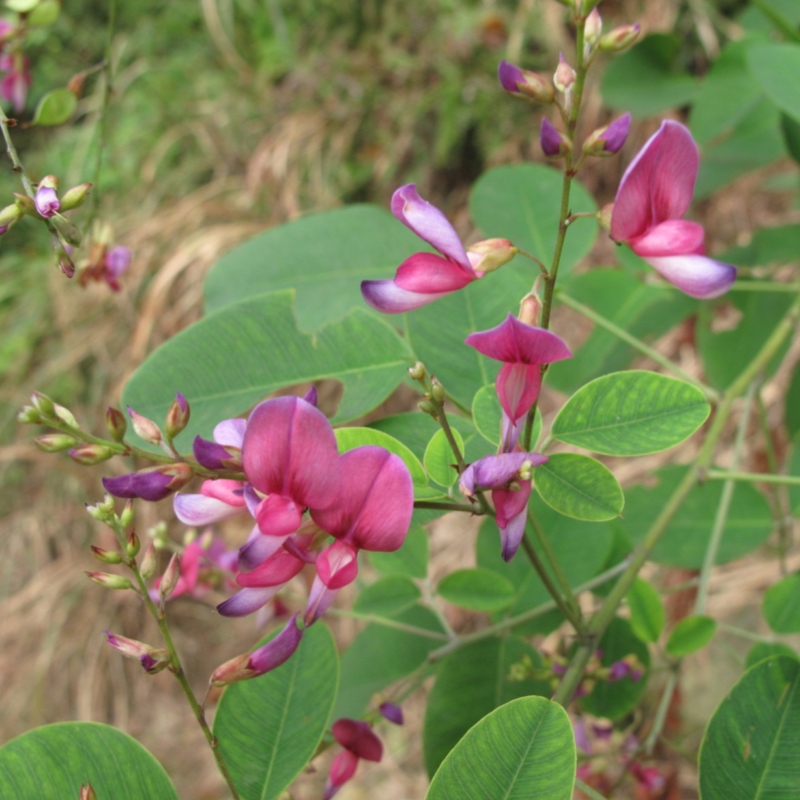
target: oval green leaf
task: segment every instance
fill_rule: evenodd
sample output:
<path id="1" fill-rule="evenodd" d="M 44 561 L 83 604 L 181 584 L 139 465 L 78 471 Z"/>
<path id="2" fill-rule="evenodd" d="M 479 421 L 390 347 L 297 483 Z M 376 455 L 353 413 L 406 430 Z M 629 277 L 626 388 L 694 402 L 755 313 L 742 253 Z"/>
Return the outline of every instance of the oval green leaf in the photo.
<path id="1" fill-rule="evenodd" d="M 771 629 L 777 633 L 786 634 L 800 632 L 800 575 L 794 574 L 785 577 L 769 588 L 764 595 L 763 604 L 763 614 Z"/>
<path id="2" fill-rule="evenodd" d="M 634 633 L 642 640 L 648 642 L 656 642 L 659 638 L 665 623 L 665 611 L 658 591 L 649 583 L 638 577 L 626 596 L 631 615 L 631 623 Z"/>
<path id="3" fill-rule="evenodd" d="M 700 795 L 705 800 L 792 800 L 797 797 L 800 784 L 800 759 L 796 756 L 800 750 L 800 662 L 793 658 L 779 656 L 760 662 L 746 672 L 715 712 L 705 732 L 699 756 Z"/>
<path id="4" fill-rule="evenodd" d="M 421 592 L 409 578 L 402 575 L 391 575 L 382 578 L 364 588 L 354 602 L 353 610 L 361 614 L 371 614 L 377 616 L 390 616 L 400 613 L 416 604 L 421 596 Z"/>
<path id="5" fill-rule="evenodd" d="M 70 120 L 77 106 L 77 98 L 74 93 L 67 89 L 58 89 L 47 93 L 41 99 L 37 107 L 31 125 L 53 126 L 60 125 Z"/>
<path id="6" fill-rule="evenodd" d="M 30 26 L 41 27 L 47 27 L 55 23 L 60 15 L 61 9 L 61 3 L 57 0 L 41 0 L 29 15 L 27 21 Z"/>
<path id="7" fill-rule="evenodd" d="M 510 581 L 502 575 L 487 569 L 478 568 L 457 570 L 448 575 L 438 584 L 437 592 L 441 597 L 454 605 L 476 611 L 498 611 L 510 605 L 514 599 L 515 591 Z"/>
<path id="8" fill-rule="evenodd" d="M 423 461 L 424 461 L 425 469 L 432 480 L 441 486 L 448 487 L 453 485 L 458 477 L 457 466 L 457 461 L 444 430 L 439 429 L 432 437 L 426 449 Z M 463 455 L 464 449 L 463 439 L 457 430 L 451 428 L 454 440 Z"/>
<path id="9" fill-rule="evenodd" d="M 673 657 L 681 657 L 689 655 L 705 647 L 712 639 L 716 630 L 716 622 L 713 618 L 703 615 L 690 615 L 679 621 L 672 630 L 666 645 L 666 652 Z"/>
<path id="10" fill-rule="evenodd" d="M 619 516 L 624 506 L 624 496 L 621 488 L 611 472 L 597 460 L 583 455 L 567 453 L 551 455 L 548 462 L 534 469 L 534 480 L 536 488 L 543 500 L 555 510 L 567 516 L 586 521 L 605 521 Z"/>
<path id="11" fill-rule="evenodd" d="M 435 774 L 425 800 L 529 800 L 534 797 L 549 800 L 571 800 L 576 768 L 576 753 L 572 727 L 568 716 L 562 707 L 542 697 L 524 697 L 512 701 L 496 709 L 471 728 L 444 760 Z"/>
<path id="12" fill-rule="evenodd" d="M 643 455 L 662 451 L 678 444 L 693 434 L 706 421 L 711 407 L 700 390 L 688 383 L 649 371 L 632 370 L 603 376 L 588 383 L 572 396 L 563 407 L 553 423 L 551 435 L 556 439 L 605 455 L 626 456 Z"/>
<path id="13" fill-rule="evenodd" d="M 62 800 L 78 798 L 81 785 L 91 782 L 98 798 L 112 798 L 123 797 L 127 800 L 178 800 L 178 795 L 167 774 L 153 756 L 133 738 L 110 726 L 91 722 L 65 722 L 36 728 L 6 743 L 0 750 L 0 796 L 5 800 Z"/>
<path id="14" fill-rule="evenodd" d="M 424 579 L 427 575 L 429 552 L 428 532 L 424 529 L 419 527 L 409 530 L 402 546 L 398 550 L 391 552 L 368 552 L 368 558 L 371 566 L 379 572 L 385 575 L 405 575 L 415 578 Z"/>
<path id="15" fill-rule="evenodd" d="M 787 656 L 792 658 L 799 659 L 800 657 L 791 647 L 781 643 L 777 643 L 758 642 L 748 652 L 746 659 L 745 669 L 749 669 L 758 663 L 768 658 L 772 658 L 776 656 Z"/>
<path id="16" fill-rule="evenodd" d="M 281 794 L 305 766 L 314 753 L 326 729 L 337 693 L 339 677 L 339 662 L 337 648 L 331 633 L 323 623 L 319 622 L 306 631 L 298 649 L 290 659 L 275 670 L 257 678 L 240 682 L 227 687 L 220 701 L 214 722 L 214 733 L 219 741 L 219 746 L 242 800 L 271 800 Z"/>

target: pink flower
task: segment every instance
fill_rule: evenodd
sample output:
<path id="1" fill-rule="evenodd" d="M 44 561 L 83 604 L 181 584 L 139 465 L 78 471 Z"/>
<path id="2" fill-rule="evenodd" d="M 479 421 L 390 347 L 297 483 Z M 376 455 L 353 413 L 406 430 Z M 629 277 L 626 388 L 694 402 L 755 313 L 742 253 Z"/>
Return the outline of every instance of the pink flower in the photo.
<path id="1" fill-rule="evenodd" d="M 32 80 L 29 70 L 29 60 L 23 56 L 17 54 L 0 56 L 0 71 L 7 72 L 0 83 L 0 97 L 12 103 L 13 108 L 16 113 L 20 113 L 24 108 L 27 92 Z"/>
<path id="2" fill-rule="evenodd" d="M 103 276 L 111 289 L 117 293 L 121 290 L 119 279 L 130 266 L 132 256 L 129 248 L 124 246 L 115 246 L 104 256 L 104 265 Z"/>
<path id="3" fill-rule="evenodd" d="M 413 183 L 395 190 L 391 203 L 392 213 L 423 240 L 439 251 L 440 255 L 425 252 L 412 255 L 401 264 L 393 280 L 362 281 L 361 288 L 365 301 L 376 310 L 387 313 L 400 313 L 416 309 L 462 288 L 510 260 L 518 251 L 506 240 L 492 240 L 492 252 L 465 250 L 455 230 L 441 211 L 420 197 Z"/>
<path id="4" fill-rule="evenodd" d="M 334 758 L 322 800 L 330 800 L 338 791 L 341 786 L 354 775 L 360 758 L 376 762 L 381 761 L 383 749 L 382 744 L 367 722 L 343 718 L 336 721 L 332 727 L 333 736 L 345 750 Z"/>
<path id="5" fill-rule="evenodd" d="M 721 295 L 729 290 L 736 277 L 735 267 L 707 258 L 704 254 L 704 230 L 700 224 L 682 219 L 691 203 L 699 165 L 698 148 L 689 131 L 679 123 L 667 119 L 648 141 L 625 172 L 617 193 L 611 219 L 611 236 L 615 241 L 628 243 L 632 250 L 684 293 L 699 299 L 710 299 Z"/>

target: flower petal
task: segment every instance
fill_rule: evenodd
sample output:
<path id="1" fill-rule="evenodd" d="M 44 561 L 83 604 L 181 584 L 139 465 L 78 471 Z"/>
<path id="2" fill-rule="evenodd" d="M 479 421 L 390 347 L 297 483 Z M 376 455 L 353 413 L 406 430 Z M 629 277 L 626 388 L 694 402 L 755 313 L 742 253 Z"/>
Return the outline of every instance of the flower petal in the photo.
<path id="1" fill-rule="evenodd" d="M 529 365 L 522 363 L 505 363 L 499 372 L 496 381 L 496 389 L 500 403 L 506 415 L 515 423 L 527 413 L 537 399 L 540 391 L 542 379 L 540 367 L 536 365 Z"/>
<path id="2" fill-rule="evenodd" d="M 269 587 L 283 585 L 300 573 L 305 565 L 304 561 L 287 552 L 282 547 L 252 571 L 238 574 L 236 580 L 238 585 L 248 588 Z"/>
<path id="3" fill-rule="evenodd" d="M 247 615 L 256 611 L 265 605 L 280 590 L 280 586 L 265 588 L 247 588 L 243 589 L 224 602 L 217 606 L 217 610 L 222 616 L 231 617 L 238 617 Z"/>
<path id="4" fill-rule="evenodd" d="M 156 502 L 167 497 L 172 491 L 170 485 L 173 481 L 173 476 L 155 470 L 147 472 L 133 473 L 113 478 L 102 478 L 102 483 L 105 489 L 113 496 L 123 498 L 140 498 L 152 502 Z"/>
<path id="5" fill-rule="evenodd" d="M 176 515 L 180 521 L 187 525 L 194 526 L 202 526 L 215 523 L 241 512 L 241 507 L 236 507 L 215 498 L 206 496 L 202 494 L 179 494 L 173 498 L 173 507 Z"/>
<path id="6" fill-rule="evenodd" d="M 261 533 L 266 535 L 284 537 L 298 530 L 302 521 L 303 508 L 299 508 L 291 498 L 275 494 L 270 494 L 257 507 L 255 517 Z"/>
<path id="7" fill-rule="evenodd" d="M 518 472 L 524 463 L 528 462 L 535 467 L 547 462 L 547 456 L 532 452 L 516 452 L 487 456 L 480 459 L 469 466 L 462 474 L 459 485 L 463 494 L 472 495 L 477 489 L 502 486 L 517 477 Z"/>
<path id="8" fill-rule="evenodd" d="M 472 269 L 468 271 L 456 263 L 431 253 L 417 253 L 402 262 L 397 271 L 394 280 L 396 286 L 404 290 L 422 294 L 451 292 L 462 288 L 474 280 L 476 276 Z"/>
<path id="9" fill-rule="evenodd" d="M 272 536 L 267 536 L 261 533 L 257 525 L 253 530 L 247 542 L 239 549 L 238 563 L 239 569 L 244 572 L 249 572 L 256 568 L 280 549 L 288 536 L 284 537 Z"/>
<path id="10" fill-rule="evenodd" d="M 421 307 L 437 300 L 451 292 L 439 293 L 418 293 L 402 289 L 396 285 L 395 280 L 366 280 L 361 282 L 361 292 L 366 303 L 374 309 L 383 313 L 404 313 Z"/>
<path id="11" fill-rule="evenodd" d="M 307 628 L 318 620 L 332 604 L 338 594 L 339 589 L 328 589 L 317 574 L 315 578 L 310 591 L 304 618 L 304 622 Z"/>
<path id="12" fill-rule="evenodd" d="M 244 489 L 245 485 L 244 482 L 227 479 L 205 480 L 201 486 L 201 493 L 206 496 L 211 498 L 215 498 L 227 504 L 241 509 L 245 507 Z"/>
<path id="13" fill-rule="evenodd" d="M 728 291 L 736 279 L 736 267 L 699 255 L 680 255 L 668 257 L 649 257 L 644 259 L 665 278 L 686 294 L 697 299 L 710 299 L 720 296 Z"/>
<path id="14" fill-rule="evenodd" d="M 527 506 L 531 491 L 531 481 L 523 481 L 517 491 L 509 491 L 500 489 L 492 492 L 492 498 L 496 511 L 496 520 L 501 536 L 501 555 L 506 562 L 512 560 L 518 549 L 524 534 L 527 516 Z"/>
<path id="15" fill-rule="evenodd" d="M 704 229 L 699 223 L 682 220 L 669 220 L 653 227 L 643 236 L 630 241 L 630 246 L 633 251 L 642 258 L 691 254 L 703 254 Z"/>
<path id="16" fill-rule="evenodd" d="M 215 426 L 213 433 L 214 440 L 220 445 L 234 447 L 241 449 L 243 445 L 244 436 L 247 425 L 247 421 L 239 418 L 233 418 L 221 422 Z"/>
<path id="17" fill-rule="evenodd" d="M 283 630 L 266 644 L 252 653 L 249 660 L 249 665 L 259 676 L 276 668 L 287 661 L 295 652 L 303 636 L 303 631 L 298 628 L 296 623 L 298 615 L 296 612 L 288 621 Z"/>
<path id="18" fill-rule="evenodd" d="M 355 579 L 358 573 L 357 549 L 345 541 L 337 541 L 319 553 L 316 560 L 317 575 L 329 590 L 340 589 L 349 584 Z"/>
<path id="19" fill-rule="evenodd" d="M 524 323 L 509 313 L 506 319 L 499 325 L 489 330 L 472 333 L 465 339 L 465 343 L 484 355 L 507 363 L 516 362 L 528 364 L 546 364 L 572 357 L 572 354 L 562 339 L 550 331 Z"/>
<path id="20" fill-rule="evenodd" d="M 383 747 L 381 741 L 374 733 L 370 725 L 365 721 L 342 718 L 333 723 L 332 730 L 334 737 L 340 745 L 362 759 L 378 762 L 382 759 Z"/>
<path id="21" fill-rule="evenodd" d="M 202 466 L 210 470 L 221 470 L 230 468 L 235 459 L 223 446 L 212 441 L 206 440 L 199 436 L 196 436 L 193 443 L 193 452 L 196 459 Z"/>

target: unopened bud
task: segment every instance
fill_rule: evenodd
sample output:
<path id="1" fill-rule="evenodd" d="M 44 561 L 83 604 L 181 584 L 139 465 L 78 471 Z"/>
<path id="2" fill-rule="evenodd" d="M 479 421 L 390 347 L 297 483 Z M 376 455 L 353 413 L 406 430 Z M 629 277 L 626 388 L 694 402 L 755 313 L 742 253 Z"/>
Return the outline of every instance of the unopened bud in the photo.
<path id="1" fill-rule="evenodd" d="M 55 406 L 52 400 L 45 395 L 39 392 L 34 392 L 31 396 L 31 401 L 33 405 L 43 418 L 47 419 L 51 419 L 55 417 Z"/>
<path id="2" fill-rule="evenodd" d="M 604 230 L 610 231 L 611 225 L 611 218 L 613 213 L 614 203 L 609 203 L 602 207 L 602 209 L 598 212 L 597 216 L 599 223 Z"/>
<path id="3" fill-rule="evenodd" d="M 95 583 L 106 588 L 118 590 L 124 590 L 133 589 L 133 585 L 129 579 L 125 577 L 113 574 L 101 572 L 94 572 L 86 571 L 86 575 Z"/>
<path id="4" fill-rule="evenodd" d="M 87 444 L 71 449 L 69 452 L 70 457 L 78 464 L 86 466 L 90 466 L 105 462 L 113 456 L 114 452 L 106 446 L 93 444 Z"/>
<path id="5" fill-rule="evenodd" d="M 134 558 L 139 552 L 141 547 L 139 538 L 134 531 L 131 531 L 128 536 L 128 540 L 126 546 L 126 553 L 130 558 Z"/>
<path id="6" fill-rule="evenodd" d="M 503 88 L 510 93 L 524 96 L 530 98 L 539 103 L 551 103 L 555 98 L 555 91 L 552 85 L 543 76 L 531 71 L 522 69 L 506 61 L 501 61 L 498 70 L 498 77 Z"/>
<path id="7" fill-rule="evenodd" d="M 58 185 L 58 179 L 52 175 L 48 175 L 41 180 L 35 193 L 34 202 L 36 210 L 41 217 L 46 218 L 52 218 L 60 210 L 61 206 L 57 193 Z"/>
<path id="8" fill-rule="evenodd" d="M 132 524 L 134 517 L 133 499 L 128 499 L 120 516 L 120 523 L 123 528 L 127 528 Z"/>
<path id="9" fill-rule="evenodd" d="M 161 648 L 157 649 L 139 641 L 115 634 L 110 631 L 104 631 L 109 644 L 116 649 L 124 656 L 139 661 L 144 669 L 150 674 L 154 674 L 171 665 L 172 659 L 169 650 Z"/>
<path id="10" fill-rule="evenodd" d="M 54 402 L 54 413 L 56 418 L 67 426 L 76 430 L 81 429 L 75 417 L 69 409 Z"/>
<path id="11" fill-rule="evenodd" d="M 53 213 L 51 221 L 63 238 L 69 245 L 77 247 L 81 244 L 82 238 L 82 234 L 79 228 L 73 223 L 59 213 Z"/>
<path id="12" fill-rule="evenodd" d="M 397 725 L 404 725 L 404 716 L 401 707 L 394 703 L 389 702 L 385 702 L 380 705 L 379 710 L 380 713 L 384 718 Z"/>
<path id="13" fill-rule="evenodd" d="M 110 565 L 116 565 L 122 563 L 122 556 L 117 552 L 105 549 L 92 545 L 91 549 L 96 559 L 102 563 Z"/>
<path id="14" fill-rule="evenodd" d="M 53 434 L 46 434 L 35 438 L 34 442 L 39 449 L 49 453 L 60 452 L 73 447 L 78 444 L 77 440 L 73 437 L 66 434 L 58 433 Z"/>
<path id="15" fill-rule="evenodd" d="M 87 505 L 86 508 L 88 513 L 94 518 L 103 522 L 110 523 L 114 521 L 114 514 L 115 506 L 113 497 L 107 494 L 102 501 L 94 505 Z"/>
<path id="16" fill-rule="evenodd" d="M 426 373 L 425 366 L 421 362 L 417 361 L 408 371 L 411 378 L 416 381 L 420 381 L 425 377 Z"/>
<path id="17" fill-rule="evenodd" d="M 475 272 L 480 276 L 484 275 L 497 269 L 510 261 L 519 253 L 519 249 L 514 246 L 509 240 L 500 238 L 492 238 L 475 243 L 467 248 L 467 255 Z"/>
<path id="18" fill-rule="evenodd" d="M 18 221 L 23 216 L 23 212 L 17 203 L 4 207 L 0 212 L 0 226 L 4 227 L 6 230 Z"/>
<path id="19" fill-rule="evenodd" d="M 57 267 L 67 278 L 72 278 L 75 273 L 75 265 L 69 253 L 61 246 L 54 248 Z"/>
<path id="20" fill-rule="evenodd" d="M 559 63 L 554 75 L 554 85 L 560 92 L 565 93 L 571 89 L 577 78 L 576 72 L 566 61 L 562 53 L 559 57 Z"/>
<path id="21" fill-rule="evenodd" d="M 128 412 L 131 418 L 132 425 L 135 432 L 140 438 L 149 443 L 156 445 L 160 445 L 163 440 L 162 434 L 158 426 L 151 420 L 137 413 L 128 405 Z"/>
<path id="22" fill-rule="evenodd" d="M 34 200 L 26 195 L 22 194 L 14 193 L 15 200 L 15 204 L 22 214 L 38 217 Z"/>
<path id="23" fill-rule="evenodd" d="M 194 473 L 191 467 L 187 464 L 182 462 L 160 467 L 156 470 L 163 475 L 171 477 L 168 487 L 170 491 L 176 491 L 184 486 L 194 477 Z"/>
<path id="24" fill-rule="evenodd" d="M 157 564 L 156 550 L 153 542 L 151 541 L 145 551 L 140 567 L 140 574 L 144 580 L 149 580 L 155 575 Z"/>
<path id="25" fill-rule="evenodd" d="M 175 588 L 180 577 L 180 553 L 174 553 L 165 571 L 158 588 L 159 597 L 163 600 L 166 600 Z"/>
<path id="26" fill-rule="evenodd" d="M 541 123 L 540 142 L 542 150 L 546 156 L 554 158 L 560 158 L 572 151 L 572 143 L 567 137 L 561 134 L 558 130 L 547 118 L 543 118 Z"/>
<path id="27" fill-rule="evenodd" d="M 532 293 L 528 293 L 522 300 L 520 304 L 520 309 L 518 319 L 522 322 L 533 327 L 537 327 L 540 319 L 542 304 L 538 297 Z"/>
<path id="28" fill-rule="evenodd" d="M 23 424 L 40 424 L 45 421 L 39 411 L 34 406 L 24 406 L 17 415 L 17 421 Z"/>
<path id="29" fill-rule="evenodd" d="M 444 402 L 446 398 L 446 392 L 442 384 L 434 377 L 431 382 L 431 396 L 436 402 L 440 404 Z"/>
<path id="30" fill-rule="evenodd" d="M 165 427 L 166 436 L 171 440 L 184 430 L 190 419 L 190 408 L 188 403 L 182 393 L 178 393 L 175 400 L 171 405 L 166 416 Z"/>
<path id="31" fill-rule="evenodd" d="M 621 52 L 631 47 L 638 37 L 641 29 L 641 25 L 637 24 L 618 27 L 601 37 L 598 46 L 601 51 L 608 52 Z"/>
<path id="32" fill-rule="evenodd" d="M 79 800 L 97 800 L 96 794 L 90 782 L 86 785 L 82 784 L 80 790 Z"/>
<path id="33" fill-rule="evenodd" d="M 593 8 L 586 19 L 584 30 L 584 41 L 592 48 L 597 44 L 602 34 L 602 19 L 597 8 Z"/>
<path id="34" fill-rule="evenodd" d="M 584 142 L 582 148 L 585 154 L 591 156 L 609 156 L 618 152 L 625 143 L 630 129 L 631 115 L 627 113 L 609 125 L 596 129 Z"/>
<path id="35" fill-rule="evenodd" d="M 65 193 L 61 199 L 61 211 L 67 211 L 76 208 L 82 205 L 87 197 L 92 186 L 92 183 L 84 183 L 72 188 Z"/>
<path id="36" fill-rule="evenodd" d="M 123 413 L 114 407 L 108 407 L 105 418 L 107 430 L 110 436 L 115 442 L 122 443 L 127 429 L 127 422 Z"/>
<path id="37" fill-rule="evenodd" d="M 527 482 L 532 479 L 532 472 L 533 466 L 530 461 L 525 461 L 520 467 L 519 472 L 519 476 L 520 480 Z"/>
<path id="38" fill-rule="evenodd" d="M 418 403 L 419 410 L 431 416 L 438 421 L 438 411 L 435 405 L 429 400 L 424 400 Z"/>

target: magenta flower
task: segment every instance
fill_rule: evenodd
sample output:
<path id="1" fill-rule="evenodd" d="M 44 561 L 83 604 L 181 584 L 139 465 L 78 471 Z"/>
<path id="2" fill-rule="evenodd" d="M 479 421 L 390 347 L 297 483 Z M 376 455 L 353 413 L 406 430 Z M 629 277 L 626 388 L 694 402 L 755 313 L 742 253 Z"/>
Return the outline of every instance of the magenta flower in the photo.
<path id="1" fill-rule="evenodd" d="M 442 212 L 419 196 L 415 184 L 408 184 L 395 191 L 391 204 L 393 214 L 416 234 L 439 251 L 440 255 L 429 253 L 415 253 L 401 264 L 393 280 L 362 281 L 361 288 L 365 301 L 376 310 L 387 313 L 401 313 L 418 308 L 460 289 L 511 259 L 518 251 L 506 240 L 493 240 L 496 253 L 467 252 L 454 229 Z"/>
<path id="2" fill-rule="evenodd" d="M 372 730 L 369 724 L 363 721 L 341 718 L 336 721 L 332 727 L 333 736 L 345 750 L 334 758 L 322 800 L 330 800 L 338 791 L 341 786 L 354 775 L 357 768 L 359 759 L 363 759 L 378 762 L 382 759 L 383 747 L 381 742 Z"/>
<path id="3" fill-rule="evenodd" d="M 682 219 L 691 203 L 699 165 L 698 148 L 689 131 L 679 123 L 667 119 L 648 141 L 626 170 L 617 193 L 611 219 L 611 236 L 615 241 L 627 243 L 632 250 L 684 293 L 699 299 L 710 299 L 721 295 L 729 290 L 736 277 L 736 268 L 704 256 L 704 230 L 700 224 Z"/>
<path id="4" fill-rule="evenodd" d="M 105 255 L 104 264 L 103 276 L 111 289 L 117 293 L 122 289 L 118 279 L 129 269 L 132 257 L 130 249 L 124 246 L 116 246 Z"/>
<path id="5" fill-rule="evenodd" d="M 459 486 L 461 493 L 470 497 L 480 490 L 492 488 L 492 501 L 495 507 L 496 520 L 501 536 L 501 555 L 506 562 L 512 560 L 520 545 L 524 534 L 527 518 L 527 507 L 531 492 L 531 478 L 520 479 L 520 470 L 526 465 L 528 469 L 541 465 L 548 460 L 546 456 L 536 453 L 514 452 L 485 457 L 469 465 L 460 477 Z"/>
<path id="6" fill-rule="evenodd" d="M 519 434 L 516 424 L 530 409 L 537 400 L 541 386 L 541 365 L 572 357 L 571 353 L 564 342 L 555 334 L 545 329 L 527 325 L 510 314 L 504 322 L 490 330 L 470 334 L 464 341 L 484 355 L 504 363 L 496 379 L 496 387 L 499 399 L 504 412 L 504 439 L 503 450 L 510 451 Z"/>
<path id="7" fill-rule="evenodd" d="M 29 59 L 17 53 L 13 55 L 8 54 L 0 56 L 0 72 L 7 72 L 0 83 L 0 97 L 12 103 L 13 108 L 16 113 L 20 113 L 24 108 L 27 93 L 32 81 L 29 69 Z"/>

